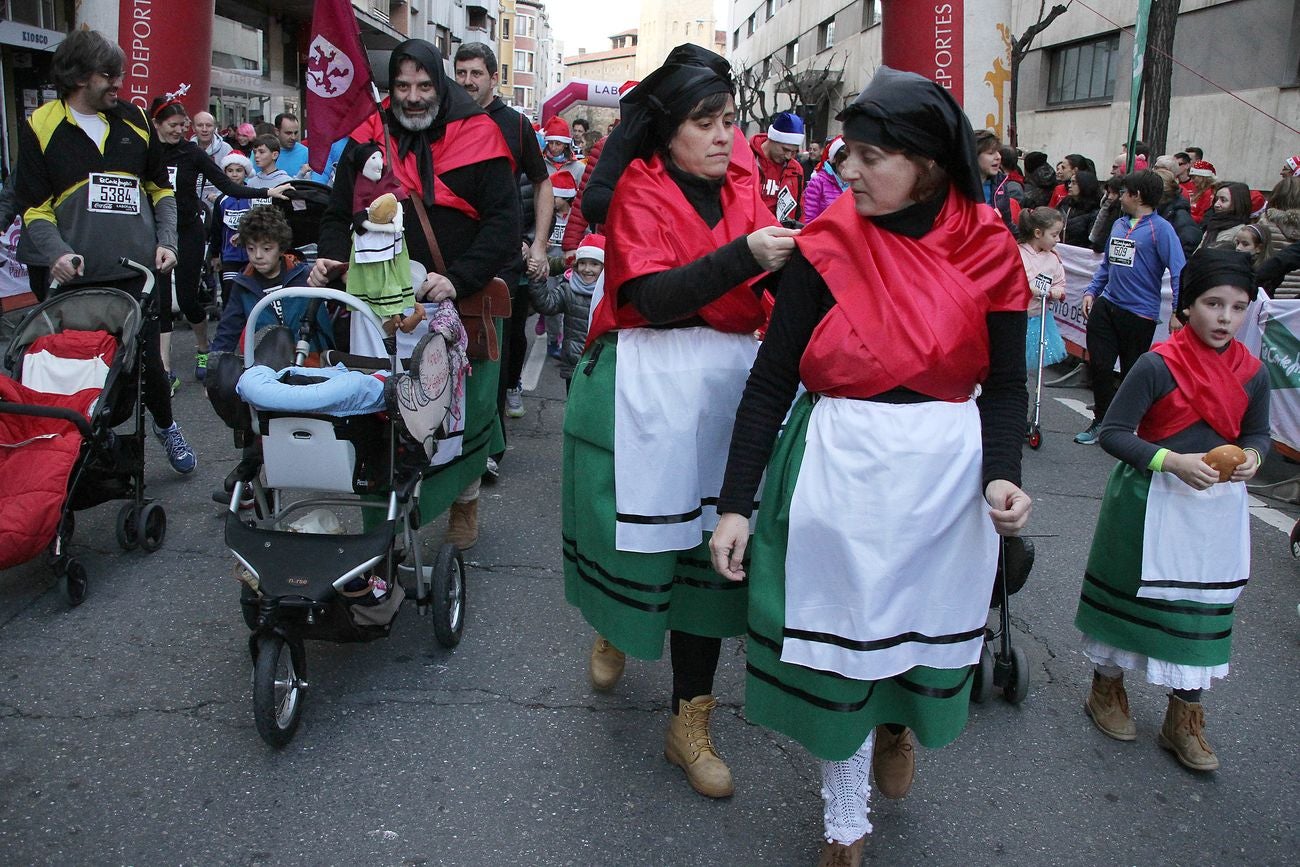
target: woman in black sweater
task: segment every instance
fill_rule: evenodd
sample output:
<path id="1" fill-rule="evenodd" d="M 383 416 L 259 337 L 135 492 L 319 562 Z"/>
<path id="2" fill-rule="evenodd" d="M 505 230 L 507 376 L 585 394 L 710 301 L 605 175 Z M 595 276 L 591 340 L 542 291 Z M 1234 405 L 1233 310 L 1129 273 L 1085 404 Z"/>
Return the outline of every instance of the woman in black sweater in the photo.
<path id="1" fill-rule="evenodd" d="M 198 195 L 199 175 L 226 195 L 249 198 L 267 196 L 282 198 L 286 184 L 267 191 L 244 186 L 231 181 L 198 144 L 183 137 L 190 118 L 179 100 L 183 94 L 168 94 L 154 99 L 149 113 L 164 150 L 164 156 L 177 205 L 178 261 L 174 270 L 173 287 L 181 313 L 191 325 L 196 341 L 195 379 L 203 381 L 206 371 L 209 344 L 205 311 L 199 299 L 199 286 L 204 256 L 204 227 L 205 211 Z M 172 321 L 170 292 L 160 296 L 160 322 L 163 338 L 162 355 L 174 384 L 176 379 L 170 372 L 170 337 Z"/>

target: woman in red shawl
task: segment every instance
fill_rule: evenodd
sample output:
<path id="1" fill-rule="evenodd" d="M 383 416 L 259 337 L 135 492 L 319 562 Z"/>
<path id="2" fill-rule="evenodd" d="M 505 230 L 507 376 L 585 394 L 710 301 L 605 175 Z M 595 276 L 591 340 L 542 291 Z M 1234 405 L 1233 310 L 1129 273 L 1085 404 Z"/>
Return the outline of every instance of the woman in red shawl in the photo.
<path id="1" fill-rule="evenodd" d="M 626 655 L 658 659 L 668 630 L 673 673 L 672 713 L 664 755 L 684 770 L 692 787 L 708 797 L 732 795 L 732 775 L 712 745 L 708 719 L 717 703 L 711 692 L 722 639 L 745 630 L 746 589 L 721 579 L 711 571 L 706 543 L 717 519 L 716 504 L 735 409 L 758 345 L 754 333 L 766 322 L 758 280 L 790 258 L 795 232 L 778 227 L 761 201 L 746 146 L 734 127 L 735 105 L 727 61 L 708 50 L 684 44 L 622 100 L 621 146 L 602 168 L 620 163 L 608 217 L 605 295 L 595 305 L 587 349 L 575 368 L 564 424 L 563 534 L 566 597 L 599 633 L 590 658 L 590 677 L 595 689 L 611 689 L 622 674 Z"/>
<path id="2" fill-rule="evenodd" d="M 848 156 L 840 170 L 850 189 L 803 231 L 781 279 L 772 320 L 737 413 L 712 549 L 714 567 L 728 579 L 751 581 L 746 718 L 793 736 L 823 760 L 826 846 L 822 863 L 859 863 L 866 834 L 871 773 L 884 796 L 900 799 L 910 788 L 914 766 L 913 736 L 932 748 L 955 740 L 966 720 L 972 666 L 980 657 L 1000 535 L 1013 534 L 1026 524 L 1030 502 L 1018 485 L 1027 400 L 1023 346 L 1029 290 L 1015 244 L 996 211 L 983 205 L 973 134 L 964 115 L 945 89 L 920 76 L 883 67 L 841 117 Z M 765 469 L 767 476 L 748 569 L 744 564 L 751 507 Z M 806 389 L 785 418 L 801 382 Z"/>

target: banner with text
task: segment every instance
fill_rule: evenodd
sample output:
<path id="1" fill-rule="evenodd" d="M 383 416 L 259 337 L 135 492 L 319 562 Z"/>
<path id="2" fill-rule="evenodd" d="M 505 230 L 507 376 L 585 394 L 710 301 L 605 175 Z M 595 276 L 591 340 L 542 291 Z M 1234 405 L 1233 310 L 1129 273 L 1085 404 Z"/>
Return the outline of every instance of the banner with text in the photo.
<path id="1" fill-rule="evenodd" d="M 182 102 L 191 116 L 209 108 L 213 16 L 216 0 L 120 0 L 118 42 L 125 55 L 124 80 L 119 91 L 119 97 L 147 110 L 153 97 L 177 90 L 182 83 L 190 84 L 188 95 Z"/>

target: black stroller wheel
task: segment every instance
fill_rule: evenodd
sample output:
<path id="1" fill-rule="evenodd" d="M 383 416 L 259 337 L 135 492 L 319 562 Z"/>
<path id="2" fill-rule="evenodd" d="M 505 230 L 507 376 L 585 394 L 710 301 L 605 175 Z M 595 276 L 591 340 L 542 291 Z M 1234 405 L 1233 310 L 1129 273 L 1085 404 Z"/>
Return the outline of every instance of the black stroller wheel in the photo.
<path id="1" fill-rule="evenodd" d="M 1042 444 L 1042 434 L 1040 426 L 1033 422 L 1029 427 L 1027 434 L 1027 441 L 1029 446 L 1032 450 L 1036 450 L 1040 448 Z"/>
<path id="2" fill-rule="evenodd" d="M 432 582 L 430 598 L 432 619 L 436 639 L 441 646 L 449 648 L 454 647 L 461 641 L 464 626 L 466 607 L 466 594 L 463 559 L 458 548 L 452 544 L 444 544 L 439 551 L 432 570 Z"/>
<path id="3" fill-rule="evenodd" d="M 131 551 L 140 544 L 139 527 L 139 515 L 135 502 L 127 502 L 119 510 L 116 523 L 116 537 L 118 545 L 125 551 Z"/>
<path id="4" fill-rule="evenodd" d="M 1291 549 L 1291 553 L 1294 558 L 1300 559 L 1300 520 L 1293 525 L 1289 535 Z"/>
<path id="5" fill-rule="evenodd" d="M 300 722 L 307 683 L 302 678 L 305 673 L 305 667 L 300 650 L 287 644 L 278 634 L 259 636 L 257 643 L 257 655 L 254 668 L 254 686 L 253 691 L 255 724 L 259 734 L 268 745 L 281 749 L 291 741 Z"/>
<path id="6" fill-rule="evenodd" d="M 138 522 L 140 547 L 147 552 L 154 552 L 162 546 L 166 532 L 166 514 L 160 503 L 150 503 L 141 511 Z"/>
<path id="7" fill-rule="evenodd" d="M 1003 686 L 1003 696 L 1006 701 L 1014 705 L 1019 705 L 1027 696 L 1029 681 L 1029 667 L 1027 657 L 1022 648 L 1014 647 L 1011 651 L 1011 666 L 1008 680 Z"/>
<path id="8" fill-rule="evenodd" d="M 88 577 L 85 569 L 77 559 L 68 559 L 61 574 L 61 591 L 67 604 L 72 607 L 78 606 L 85 600 L 88 590 Z"/>
<path id="9" fill-rule="evenodd" d="M 986 644 L 982 646 L 979 660 L 974 666 L 972 680 L 971 701 L 977 703 L 984 703 L 991 697 L 994 683 L 994 664 L 993 655 Z"/>

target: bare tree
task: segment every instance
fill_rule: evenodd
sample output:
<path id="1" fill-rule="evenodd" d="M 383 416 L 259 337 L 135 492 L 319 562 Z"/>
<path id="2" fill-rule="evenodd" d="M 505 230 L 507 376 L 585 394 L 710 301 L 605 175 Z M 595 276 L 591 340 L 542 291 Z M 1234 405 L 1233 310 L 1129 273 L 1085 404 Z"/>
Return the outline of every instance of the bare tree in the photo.
<path id="1" fill-rule="evenodd" d="M 1144 92 L 1143 139 L 1150 147 L 1153 155 L 1165 152 L 1167 142 L 1171 92 L 1172 60 L 1175 33 L 1181 0 L 1152 0 L 1148 29 L 1147 48 L 1144 61 L 1142 86 Z"/>
<path id="2" fill-rule="evenodd" d="M 770 75 L 770 71 L 766 76 L 759 65 L 736 71 L 735 78 L 737 90 L 736 95 L 737 119 L 743 129 L 747 129 L 749 123 L 767 119 L 767 95 L 766 88 Z"/>
<path id="3" fill-rule="evenodd" d="M 1018 81 L 1021 62 L 1028 53 L 1031 44 L 1035 38 L 1061 15 L 1067 11 L 1072 1 L 1055 5 L 1048 11 L 1045 0 L 1040 0 L 1040 7 L 1035 23 L 1027 28 L 1021 35 L 1013 40 L 1011 45 L 1009 93 L 1008 102 L 1008 143 L 1015 148 L 1017 144 Z"/>

